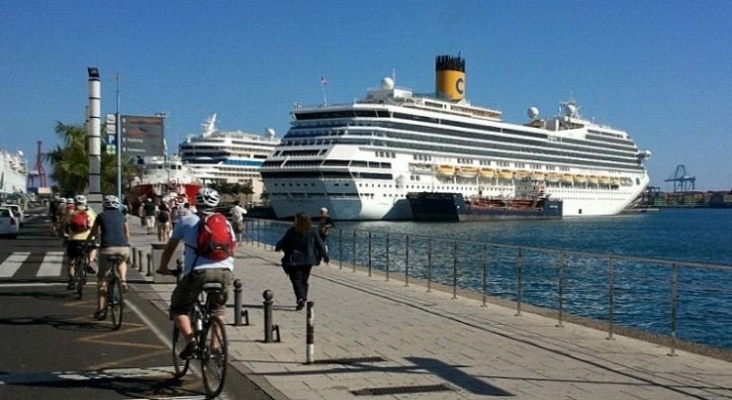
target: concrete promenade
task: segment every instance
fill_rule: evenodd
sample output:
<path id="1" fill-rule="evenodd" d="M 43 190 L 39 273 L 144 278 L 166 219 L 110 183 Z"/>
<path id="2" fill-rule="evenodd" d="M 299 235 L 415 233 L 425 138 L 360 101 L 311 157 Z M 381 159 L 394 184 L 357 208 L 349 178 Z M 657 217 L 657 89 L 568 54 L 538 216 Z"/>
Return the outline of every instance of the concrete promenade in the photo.
<path id="1" fill-rule="evenodd" d="M 668 348 L 617 335 L 609 341 L 607 333 L 564 322 L 564 327 L 556 327 L 556 320 L 524 312 L 518 317 L 515 309 L 492 304 L 482 308 L 479 301 L 432 289 L 428 294 L 424 286 L 392 279 L 387 283 L 382 274 L 368 277 L 366 273 L 348 268 L 339 269 L 337 261 L 313 268 L 308 299 L 315 302 L 315 363 L 306 365 L 306 311 L 295 311 L 295 300 L 289 280 L 279 266 L 280 253 L 264 247 L 245 243 L 238 246 L 235 275 L 243 284 L 243 304 L 249 315 L 250 326 L 233 326 L 233 307 L 229 308 L 227 331 L 232 365 L 250 377 L 275 399 L 305 400 L 378 398 L 383 399 L 483 399 L 497 397 L 520 399 L 732 399 L 732 363 L 680 351 L 672 358 Z M 151 283 L 144 268 L 141 275 L 131 268 L 132 289 L 157 305 L 162 313 L 167 311 L 172 284 Z M 273 319 L 280 330 L 281 342 L 264 343 L 263 302 L 262 291 L 269 289 L 275 293 Z M 133 246 L 148 252 L 155 236 L 145 235 L 136 218 L 130 220 Z"/>

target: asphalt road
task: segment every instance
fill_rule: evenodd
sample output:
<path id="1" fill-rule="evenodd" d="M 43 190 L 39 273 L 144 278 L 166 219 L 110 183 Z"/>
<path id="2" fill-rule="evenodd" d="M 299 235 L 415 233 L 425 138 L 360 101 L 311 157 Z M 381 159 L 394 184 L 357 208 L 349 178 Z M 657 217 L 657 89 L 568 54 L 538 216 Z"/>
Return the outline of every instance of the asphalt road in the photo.
<path id="1" fill-rule="evenodd" d="M 17 239 L 0 239 L 0 372 L 0 399 L 72 399 L 76 400 L 123 399 L 188 399 L 205 398 L 201 380 L 193 371 L 178 381 L 172 375 L 172 353 L 168 343 L 172 325 L 165 315 L 131 290 L 125 296 L 126 306 L 122 328 L 114 332 L 110 320 L 98 321 L 91 317 L 95 309 L 95 282 L 89 282 L 82 299 L 77 301 L 75 294 L 65 288 L 66 277 L 62 270 L 63 252 L 61 241 L 52 236 L 48 220 L 41 210 L 29 213 Z M 222 399 L 271 399 L 236 369 L 230 367 Z"/>

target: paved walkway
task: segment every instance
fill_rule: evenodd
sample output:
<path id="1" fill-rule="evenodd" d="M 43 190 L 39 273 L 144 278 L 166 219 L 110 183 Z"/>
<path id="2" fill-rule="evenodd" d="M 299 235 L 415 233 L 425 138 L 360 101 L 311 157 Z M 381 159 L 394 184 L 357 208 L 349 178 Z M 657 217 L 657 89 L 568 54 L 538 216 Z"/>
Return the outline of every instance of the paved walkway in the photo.
<path id="1" fill-rule="evenodd" d="M 278 265 L 281 254 L 255 244 L 243 244 L 238 248 L 235 274 L 243 283 L 243 304 L 249 315 L 250 326 L 227 326 L 232 364 L 255 381 L 275 399 L 305 400 L 377 398 L 382 399 L 483 399 L 497 397 L 511 397 L 515 399 L 732 399 L 732 367 L 730 363 L 681 351 L 674 357 L 668 356 L 668 348 L 616 335 L 614 340 L 607 340 L 607 333 L 568 323 L 558 328 L 555 320 L 524 312 L 516 317 L 515 310 L 492 304 L 482 308 L 480 301 L 464 298 L 452 299 L 452 294 L 433 290 L 411 283 L 409 287 L 394 279 L 387 283 L 381 274 L 368 277 L 366 273 L 348 268 L 339 269 L 337 261 L 328 266 L 314 267 L 310 282 L 310 298 L 315 304 L 315 363 L 306 365 L 306 311 L 294 311 L 295 300 L 289 280 Z M 275 293 L 273 319 L 280 329 L 281 343 L 264 343 L 262 293 L 267 288 Z M 173 284 L 133 284 L 133 289 L 158 305 L 162 312 L 166 310 Z M 151 236 L 145 235 L 136 220 L 132 220 L 133 244 L 149 253 Z M 230 307 L 228 321 L 235 321 Z"/>

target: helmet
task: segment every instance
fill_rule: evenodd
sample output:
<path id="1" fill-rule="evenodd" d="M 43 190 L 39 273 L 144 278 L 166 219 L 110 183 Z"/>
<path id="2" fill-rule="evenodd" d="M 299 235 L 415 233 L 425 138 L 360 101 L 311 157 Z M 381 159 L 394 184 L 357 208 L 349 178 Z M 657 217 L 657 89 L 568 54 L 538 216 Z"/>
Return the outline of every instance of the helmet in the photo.
<path id="1" fill-rule="evenodd" d="M 66 204 L 72 204 L 74 203 L 74 199 L 72 198 L 66 198 L 65 201 Z"/>
<path id="2" fill-rule="evenodd" d="M 78 205 L 87 205 L 87 200 L 86 196 L 79 194 L 74 197 L 74 203 Z"/>
<path id="3" fill-rule="evenodd" d="M 208 188 L 201 188 L 198 192 L 196 196 L 196 206 L 204 208 L 214 208 L 219 204 L 220 200 L 220 195 L 216 190 Z"/>
<path id="4" fill-rule="evenodd" d="M 103 203 L 103 207 L 109 209 L 118 209 L 120 206 L 120 202 L 116 195 L 108 195 L 104 197 Z"/>

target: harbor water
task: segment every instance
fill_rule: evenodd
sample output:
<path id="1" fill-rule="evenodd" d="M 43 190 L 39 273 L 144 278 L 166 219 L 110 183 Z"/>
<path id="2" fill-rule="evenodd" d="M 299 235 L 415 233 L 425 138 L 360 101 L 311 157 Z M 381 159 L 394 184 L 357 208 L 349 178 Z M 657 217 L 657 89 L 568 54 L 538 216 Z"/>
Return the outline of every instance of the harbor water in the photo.
<path id="1" fill-rule="evenodd" d="M 667 335 L 675 333 L 679 339 L 732 350 L 732 260 L 732 209 L 665 209 L 660 212 L 627 214 L 610 217 L 449 223 L 407 222 L 338 222 L 329 240 L 331 258 L 350 266 L 354 259 L 359 265 L 457 287 L 543 307 L 562 310 L 566 313 Z M 260 240 L 273 243 L 290 224 L 284 223 L 261 230 Z"/>

